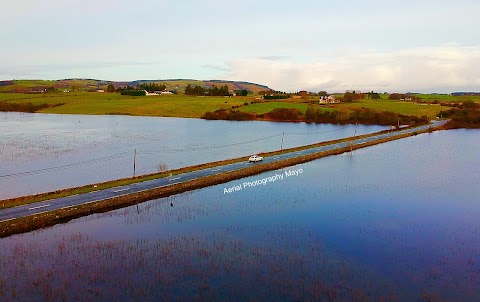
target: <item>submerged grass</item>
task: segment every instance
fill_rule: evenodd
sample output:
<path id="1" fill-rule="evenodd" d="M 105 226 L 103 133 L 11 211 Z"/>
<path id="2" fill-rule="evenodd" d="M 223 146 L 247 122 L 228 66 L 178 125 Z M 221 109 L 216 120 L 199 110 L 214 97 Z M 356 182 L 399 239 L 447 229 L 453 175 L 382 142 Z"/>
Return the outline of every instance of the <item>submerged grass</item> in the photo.
<path id="1" fill-rule="evenodd" d="M 134 300 L 149 301 L 177 300 L 181 301 L 292 300 L 321 301 L 366 301 L 373 296 L 381 301 L 395 301 L 397 289 L 395 285 L 378 279 L 372 271 L 366 271 L 350 261 L 328 254 L 312 231 L 303 227 L 279 224 L 272 228 L 254 226 L 248 229 L 268 238 L 269 246 L 239 238 L 231 238 L 230 234 L 239 233 L 234 230 L 211 232 L 207 238 L 194 234 L 159 239 L 113 240 L 97 240 L 81 233 L 66 236 L 49 243 L 20 243 L 10 248 L 0 251 L 0 264 L 4 273 L 0 277 L 0 299 L 7 301 L 20 301 L 35 297 L 43 301 L 57 301 L 103 300 L 126 301 Z"/>

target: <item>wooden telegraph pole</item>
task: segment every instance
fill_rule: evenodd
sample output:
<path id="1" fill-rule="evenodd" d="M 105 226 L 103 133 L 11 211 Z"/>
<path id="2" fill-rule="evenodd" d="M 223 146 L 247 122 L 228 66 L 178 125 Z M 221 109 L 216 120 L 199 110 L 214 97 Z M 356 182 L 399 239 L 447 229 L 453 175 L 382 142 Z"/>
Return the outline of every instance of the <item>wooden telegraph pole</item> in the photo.
<path id="1" fill-rule="evenodd" d="M 281 151 L 283 151 L 283 147 L 284 137 L 284 130 L 282 133 L 281 149 Z"/>
<path id="2" fill-rule="evenodd" d="M 133 166 L 133 177 L 137 176 L 136 175 L 136 147 L 134 150 Z"/>
<path id="3" fill-rule="evenodd" d="M 356 123 L 355 126 L 354 134 L 353 138 L 350 143 L 351 150 L 349 151 L 351 151 L 351 155 L 353 155 L 353 143 L 355 139 L 356 135 L 356 131 L 358 123 Z"/>

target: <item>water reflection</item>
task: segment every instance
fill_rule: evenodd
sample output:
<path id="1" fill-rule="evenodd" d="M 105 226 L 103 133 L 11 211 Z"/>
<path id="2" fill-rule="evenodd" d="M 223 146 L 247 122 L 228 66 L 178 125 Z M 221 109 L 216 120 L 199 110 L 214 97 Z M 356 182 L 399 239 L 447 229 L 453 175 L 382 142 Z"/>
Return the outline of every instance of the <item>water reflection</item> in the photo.
<path id="1" fill-rule="evenodd" d="M 136 148 L 136 175 L 157 172 L 159 164 L 163 164 L 170 169 L 280 149 L 282 132 L 286 132 L 283 147 L 286 148 L 350 136 L 354 134 L 354 126 L 319 125 L 300 123 L 278 123 L 251 121 L 247 122 L 221 121 L 209 121 L 194 119 L 115 116 L 60 115 L 12 113 L 0 113 L 0 163 L 0 184 L 3 188 L 0 192 L 0 199 L 5 198 L 48 191 L 133 176 L 134 152 Z M 357 126 L 357 133 L 370 133 L 386 129 L 382 126 Z M 28 172 L 21 175 L 15 175 L 23 172 Z"/>
<path id="2" fill-rule="evenodd" d="M 459 130 L 421 135 L 359 150 L 353 155 L 332 156 L 300 165 L 304 172 L 298 176 L 228 194 L 223 189 L 242 182 L 270 176 L 285 171 L 275 171 L 114 211 L 90 216 L 44 230 L 0 240 L 0 265 L 5 273 L 0 278 L 0 292 L 6 300 L 12 300 L 15 288 L 25 288 L 25 295 L 34 295 L 44 300 L 54 293 L 75 301 L 82 289 L 91 297 L 109 292 L 115 300 L 147 299 L 230 300 L 315 300 L 348 301 L 354 300 L 417 301 L 480 301 L 480 187 L 479 158 L 480 132 Z"/>

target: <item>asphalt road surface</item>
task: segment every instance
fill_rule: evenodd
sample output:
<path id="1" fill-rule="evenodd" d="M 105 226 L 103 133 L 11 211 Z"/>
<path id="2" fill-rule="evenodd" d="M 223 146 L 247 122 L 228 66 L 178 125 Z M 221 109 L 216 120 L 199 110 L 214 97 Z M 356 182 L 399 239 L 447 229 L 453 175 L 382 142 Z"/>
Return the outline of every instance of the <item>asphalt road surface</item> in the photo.
<path id="1" fill-rule="evenodd" d="M 189 181 L 203 177 L 241 169 L 250 165 L 261 164 L 259 163 L 241 162 L 180 174 L 169 177 L 146 181 L 138 183 L 97 191 L 34 203 L 0 210 L 0 222 L 60 209 L 72 207 L 84 204 L 92 203 L 103 200 L 149 190 L 170 185 Z M 285 153 L 264 158 L 262 163 L 268 163 L 291 158 L 347 147 L 351 145 L 360 145 L 377 140 L 428 129 L 430 127 L 437 127 L 447 122 L 445 121 L 432 121 L 432 125 L 427 125 L 386 133 L 380 134 L 366 138 L 361 138 L 357 139 L 352 142 L 343 142 L 320 147 L 313 148 L 306 150 Z"/>

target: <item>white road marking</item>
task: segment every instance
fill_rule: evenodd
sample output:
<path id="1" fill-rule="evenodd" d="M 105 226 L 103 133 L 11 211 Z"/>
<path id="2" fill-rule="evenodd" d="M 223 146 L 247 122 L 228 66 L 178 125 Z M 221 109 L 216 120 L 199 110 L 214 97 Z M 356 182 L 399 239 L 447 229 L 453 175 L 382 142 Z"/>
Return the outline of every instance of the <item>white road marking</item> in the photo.
<path id="1" fill-rule="evenodd" d="M 1 222 L 5 222 L 16 219 L 17 218 L 11 218 L 9 219 L 8 219 L 0 221 Z"/>
<path id="2" fill-rule="evenodd" d="M 46 207 L 50 206 L 50 204 L 46 204 L 48 205 L 44 205 L 35 207 L 29 208 L 29 210 L 33 210 Z"/>
<path id="3" fill-rule="evenodd" d="M 126 189 L 120 189 L 112 192 L 114 192 L 115 193 L 125 191 L 131 189 L 129 188 L 124 188 Z"/>
<path id="4" fill-rule="evenodd" d="M 211 170 L 211 172 L 216 172 L 222 170 L 219 168 L 217 169 Z"/>
<path id="5" fill-rule="evenodd" d="M 178 177 L 174 178 L 168 180 L 171 181 L 172 181 L 180 179 L 182 177 Z"/>

